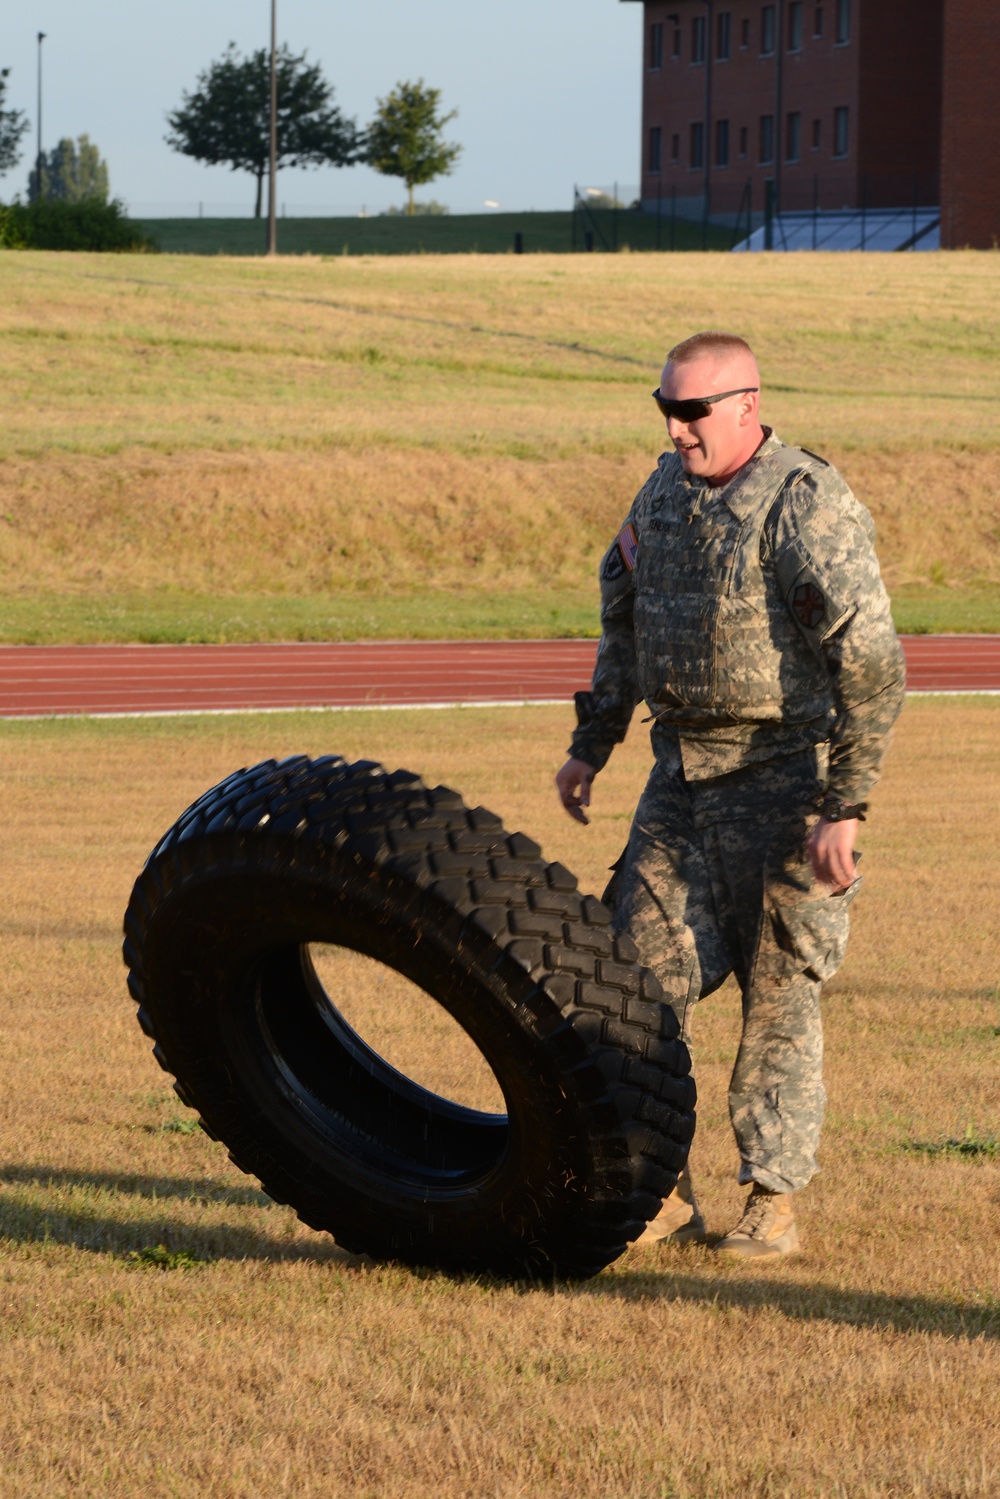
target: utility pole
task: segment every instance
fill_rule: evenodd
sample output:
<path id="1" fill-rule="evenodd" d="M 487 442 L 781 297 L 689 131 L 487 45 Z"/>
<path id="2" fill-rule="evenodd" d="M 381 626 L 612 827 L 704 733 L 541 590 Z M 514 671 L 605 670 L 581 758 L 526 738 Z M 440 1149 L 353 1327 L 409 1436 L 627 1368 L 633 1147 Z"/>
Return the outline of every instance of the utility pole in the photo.
<path id="1" fill-rule="evenodd" d="M 785 149 L 785 137 L 783 113 L 783 52 L 786 44 L 785 27 L 785 7 L 784 0 L 776 0 L 775 90 L 774 157 L 773 165 L 774 181 L 774 209 L 776 214 L 781 214 L 782 186 L 782 156 Z"/>
<path id="2" fill-rule="evenodd" d="M 37 38 L 37 129 L 38 140 L 36 161 L 37 189 L 38 200 L 41 201 L 44 195 L 43 182 L 42 111 L 42 44 L 47 34 L 38 31 Z"/>
<path id="3" fill-rule="evenodd" d="M 277 49 L 276 0 L 271 0 L 270 98 L 270 132 L 267 255 L 272 256 L 277 255 L 277 186 L 276 182 L 277 160 L 277 66 L 276 55 Z"/>
<path id="4" fill-rule="evenodd" d="M 705 102 L 704 107 L 705 120 L 704 133 L 704 161 L 702 249 L 707 249 L 708 226 L 711 212 L 711 158 L 713 146 L 712 93 L 712 64 L 715 45 L 714 30 L 714 13 L 713 0 L 706 0 Z"/>

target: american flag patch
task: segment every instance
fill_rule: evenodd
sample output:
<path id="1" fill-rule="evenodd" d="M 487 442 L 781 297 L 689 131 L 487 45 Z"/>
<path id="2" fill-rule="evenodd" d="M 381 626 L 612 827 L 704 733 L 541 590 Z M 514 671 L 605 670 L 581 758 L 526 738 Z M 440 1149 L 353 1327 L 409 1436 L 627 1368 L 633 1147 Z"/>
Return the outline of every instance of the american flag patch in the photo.
<path id="1" fill-rule="evenodd" d="M 633 526 L 630 522 L 618 533 L 617 540 L 624 562 L 630 572 L 634 569 L 638 544 L 638 540 Z"/>

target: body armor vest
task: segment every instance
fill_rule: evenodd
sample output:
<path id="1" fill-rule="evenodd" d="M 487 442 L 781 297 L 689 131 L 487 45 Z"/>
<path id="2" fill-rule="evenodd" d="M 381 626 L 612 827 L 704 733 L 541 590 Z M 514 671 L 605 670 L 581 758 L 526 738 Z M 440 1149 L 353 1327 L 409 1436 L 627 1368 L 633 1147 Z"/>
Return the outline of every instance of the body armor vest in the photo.
<path id="1" fill-rule="evenodd" d="M 761 564 L 764 523 L 791 475 L 813 466 L 811 458 L 801 450 L 783 447 L 764 453 L 729 484 L 718 489 L 691 485 L 672 463 L 637 522 L 638 548 L 633 578 L 636 655 L 641 691 L 662 724 L 699 730 L 735 723 L 774 722 L 806 724 L 826 717 L 834 705 L 829 673 L 796 626 L 773 569 Z"/>

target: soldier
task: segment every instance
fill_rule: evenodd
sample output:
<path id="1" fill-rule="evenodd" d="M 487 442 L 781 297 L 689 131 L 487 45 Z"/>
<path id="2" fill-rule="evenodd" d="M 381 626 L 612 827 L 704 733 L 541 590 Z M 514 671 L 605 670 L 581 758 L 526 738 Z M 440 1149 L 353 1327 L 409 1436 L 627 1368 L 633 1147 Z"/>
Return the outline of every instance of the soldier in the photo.
<path id="1" fill-rule="evenodd" d="M 739 1182 L 751 1188 L 742 1217 L 715 1248 L 725 1254 L 779 1256 L 799 1248 L 791 1197 L 812 1178 L 824 1107 L 819 989 L 842 962 L 848 933 L 848 906 L 859 886 L 853 847 L 904 694 L 904 664 L 876 560 L 872 519 L 833 467 L 813 453 L 786 445 L 758 419 L 760 375 L 750 346 L 734 335 L 705 331 L 672 348 L 653 398 L 667 423 L 670 446 L 639 493 L 601 564 L 602 632 L 590 696 L 556 784 L 565 810 L 585 824 L 593 778 L 625 735 L 637 703 L 646 699 L 655 762 L 605 899 L 661 982 L 689 1042 L 691 1008 L 734 972 L 743 992 L 743 1030 L 728 1097 L 740 1159 Z M 639 1241 L 701 1239 L 706 1228 L 687 1172 Z"/>

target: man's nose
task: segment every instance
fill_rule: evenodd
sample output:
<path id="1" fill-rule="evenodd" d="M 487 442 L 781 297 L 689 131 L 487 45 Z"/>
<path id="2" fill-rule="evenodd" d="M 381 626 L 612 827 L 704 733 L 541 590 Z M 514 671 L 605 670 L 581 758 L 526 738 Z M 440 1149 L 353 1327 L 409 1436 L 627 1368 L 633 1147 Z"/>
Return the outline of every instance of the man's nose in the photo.
<path id="1" fill-rule="evenodd" d="M 671 441 L 675 442 L 686 440 L 688 436 L 688 424 L 681 421 L 676 417 L 670 416 L 667 420 L 667 429 Z"/>

